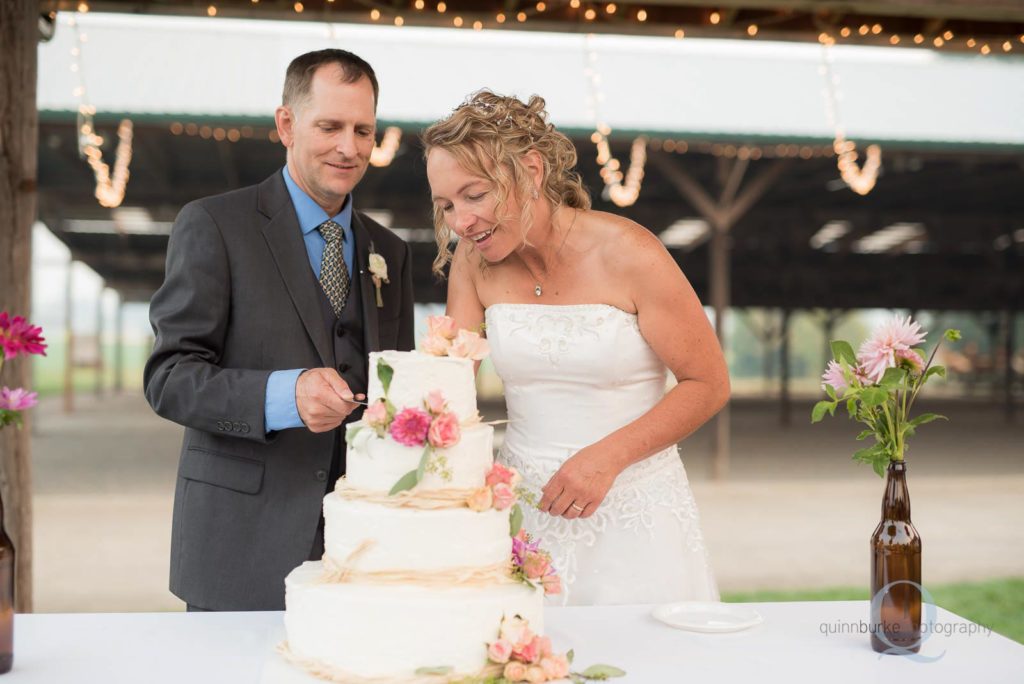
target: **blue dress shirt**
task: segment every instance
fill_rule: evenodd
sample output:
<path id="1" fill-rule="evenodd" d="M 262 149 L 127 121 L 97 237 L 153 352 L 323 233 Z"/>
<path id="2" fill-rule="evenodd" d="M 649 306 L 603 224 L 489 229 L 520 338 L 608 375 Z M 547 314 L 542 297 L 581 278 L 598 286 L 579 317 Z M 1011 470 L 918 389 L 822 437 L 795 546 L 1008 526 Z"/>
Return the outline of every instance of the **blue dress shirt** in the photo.
<path id="1" fill-rule="evenodd" d="M 348 194 L 340 212 L 332 218 L 293 181 L 286 166 L 283 170 L 284 180 L 298 219 L 310 264 L 315 276 L 318 280 L 326 241 L 317 229 L 326 220 L 331 219 L 342 227 L 344 236 L 343 247 L 343 257 L 350 275 L 354 273 L 353 267 L 355 254 L 354 239 L 351 226 L 352 216 L 352 195 Z M 295 388 L 298 377 L 305 369 L 291 369 L 272 372 L 268 379 L 265 398 L 265 428 L 267 432 L 291 428 L 303 427 L 303 423 L 298 413 L 295 397 Z"/>

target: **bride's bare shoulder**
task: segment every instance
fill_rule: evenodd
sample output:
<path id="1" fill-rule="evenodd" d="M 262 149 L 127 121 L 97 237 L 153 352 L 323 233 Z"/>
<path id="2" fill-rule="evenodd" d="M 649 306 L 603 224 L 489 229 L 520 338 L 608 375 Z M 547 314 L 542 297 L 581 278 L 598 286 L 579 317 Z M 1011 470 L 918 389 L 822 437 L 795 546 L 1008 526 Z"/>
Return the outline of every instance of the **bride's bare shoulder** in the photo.
<path id="1" fill-rule="evenodd" d="M 616 271 L 628 271 L 649 266 L 654 261 L 659 261 L 669 256 L 667 251 L 657 236 L 643 226 L 630 219 L 607 212 L 589 211 L 588 215 L 590 231 L 607 267 Z"/>

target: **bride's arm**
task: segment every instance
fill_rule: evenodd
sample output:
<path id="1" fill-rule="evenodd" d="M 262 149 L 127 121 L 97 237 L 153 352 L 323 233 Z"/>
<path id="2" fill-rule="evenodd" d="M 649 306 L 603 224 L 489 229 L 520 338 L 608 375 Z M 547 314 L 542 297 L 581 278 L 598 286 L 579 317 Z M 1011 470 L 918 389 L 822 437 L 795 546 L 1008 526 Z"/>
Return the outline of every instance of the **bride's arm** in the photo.
<path id="1" fill-rule="evenodd" d="M 475 259 L 480 258 L 471 252 L 465 242 L 460 240 L 454 253 L 449 274 L 446 315 L 454 319 L 457 329 L 464 329 L 476 331 L 481 330 L 484 319 L 484 308 L 478 296 L 474 277 L 478 268 Z M 474 373 L 478 370 L 480 363 L 478 360 L 474 365 Z"/>
<path id="2" fill-rule="evenodd" d="M 618 474 L 625 468 L 667 448 L 691 434 L 724 406 L 730 396 L 728 370 L 716 336 L 693 289 L 670 254 L 655 236 L 641 227 L 632 223 L 616 241 L 615 250 L 609 250 L 609 271 L 615 282 L 628 283 L 643 337 L 679 382 L 657 404 L 637 419 L 583 450 L 567 461 L 544 489 L 541 509 L 567 518 L 588 517 L 598 508 Z M 573 502 L 585 509 L 582 513 L 570 507 Z"/>

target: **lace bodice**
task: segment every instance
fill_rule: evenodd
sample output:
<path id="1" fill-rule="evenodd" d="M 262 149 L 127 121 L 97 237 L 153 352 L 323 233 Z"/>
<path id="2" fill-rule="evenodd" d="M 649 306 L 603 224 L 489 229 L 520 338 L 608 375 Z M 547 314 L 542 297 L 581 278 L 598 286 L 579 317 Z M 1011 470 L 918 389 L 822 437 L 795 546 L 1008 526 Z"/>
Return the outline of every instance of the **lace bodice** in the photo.
<path id="1" fill-rule="evenodd" d="M 494 365 L 503 382 L 509 421 L 498 459 L 522 472 L 525 486 L 539 496 L 540 490 L 569 457 L 643 415 L 664 397 L 669 374 L 640 332 L 637 316 L 606 304 L 563 305 L 495 304 L 486 309 L 487 335 Z M 587 519 L 568 520 L 525 507 L 525 527 L 548 548 L 567 588 L 563 602 L 604 603 L 643 602 L 614 586 L 615 562 L 628 564 L 628 559 L 603 556 L 581 567 L 580 548 L 598 548 L 610 533 L 642 538 L 648 544 L 664 532 L 666 515 L 678 522 L 680 549 L 707 562 L 696 507 L 675 445 L 623 470 L 598 510 Z M 595 581 L 593 590 L 581 600 L 577 580 L 583 570 Z M 618 535 L 618 546 L 631 544 Z M 711 591 L 718 598 L 708 569 Z M 635 567 L 621 567 L 621 572 L 636 571 Z"/>

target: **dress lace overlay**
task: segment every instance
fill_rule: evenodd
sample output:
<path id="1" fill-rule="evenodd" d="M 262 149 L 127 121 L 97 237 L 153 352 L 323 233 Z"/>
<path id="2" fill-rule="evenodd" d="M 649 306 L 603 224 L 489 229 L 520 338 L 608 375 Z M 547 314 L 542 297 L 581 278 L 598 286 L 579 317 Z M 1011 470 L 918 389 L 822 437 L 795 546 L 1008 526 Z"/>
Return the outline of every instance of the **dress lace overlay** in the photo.
<path id="1" fill-rule="evenodd" d="M 661 399 L 666 389 L 667 372 L 640 333 L 636 316 L 607 305 L 576 305 L 498 304 L 487 308 L 487 327 L 494 365 L 504 382 L 510 420 L 498 459 L 522 472 L 525 486 L 537 494 L 571 455 L 642 415 Z M 651 603 L 688 599 L 718 600 L 718 594 L 700 529 L 698 512 L 677 447 L 673 446 L 624 470 L 598 509 L 587 519 L 565 520 L 524 505 L 524 526 L 551 554 L 565 587 L 558 604 Z"/>

